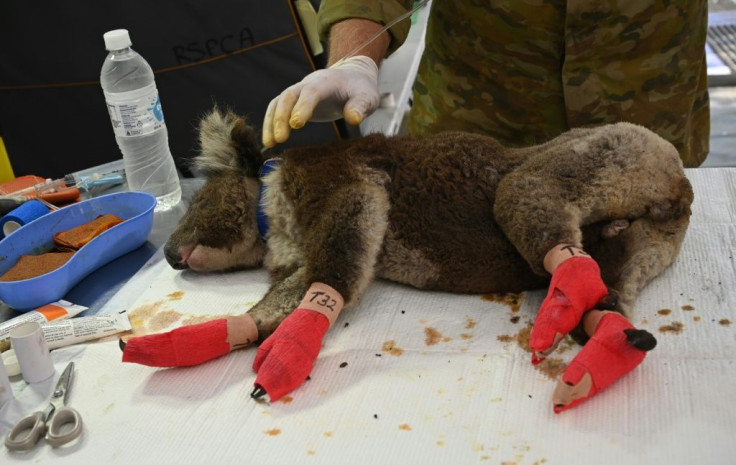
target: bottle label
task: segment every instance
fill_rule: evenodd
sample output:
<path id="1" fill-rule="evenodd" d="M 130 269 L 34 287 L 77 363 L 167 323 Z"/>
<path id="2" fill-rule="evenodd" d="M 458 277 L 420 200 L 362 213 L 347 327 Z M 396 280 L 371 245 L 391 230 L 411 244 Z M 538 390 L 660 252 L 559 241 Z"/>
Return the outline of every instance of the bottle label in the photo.
<path id="1" fill-rule="evenodd" d="M 152 133 L 165 125 L 160 98 L 157 90 L 154 86 L 152 91 L 143 96 L 121 102 L 112 102 L 108 98 L 107 105 L 115 135 L 118 137 L 129 137 L 145 135 Z"/>

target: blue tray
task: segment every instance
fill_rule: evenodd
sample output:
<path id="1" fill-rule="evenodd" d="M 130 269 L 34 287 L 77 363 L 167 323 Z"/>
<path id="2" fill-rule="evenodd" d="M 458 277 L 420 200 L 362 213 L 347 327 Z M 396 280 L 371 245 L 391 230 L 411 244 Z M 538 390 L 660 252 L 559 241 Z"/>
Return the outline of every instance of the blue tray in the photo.
<path id="1" fill-rule="evenodd" d="M 0 242 L 0 274 L 4 273 L 14 265 L 22 255 L 35 255 L 50 251 L 53 247 L 53 235 L 91 221 L 101 214 L 114 214 L 126 221 L 107 230 L 82 247 L 62 266 L 41 276 L 20 281 L 0 282 L 0 300 L 12 308 L 21 311 L 27 311 L 60 299 L 83 278 L 101 266 L 141 246 L 146 240 L 152 228 L 156 201 L 154 196 L 141 192 L 120 192 L 89 199 L 60 209 L 43 216 L 23 226 Z"/>

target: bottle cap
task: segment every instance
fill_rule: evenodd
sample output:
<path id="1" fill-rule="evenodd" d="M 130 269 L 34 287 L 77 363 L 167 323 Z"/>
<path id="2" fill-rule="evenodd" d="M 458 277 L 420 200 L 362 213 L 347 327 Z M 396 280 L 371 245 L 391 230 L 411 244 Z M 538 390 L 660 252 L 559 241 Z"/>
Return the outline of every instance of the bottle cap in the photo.
<path id="1" fill-rule="evenodd" d="M 129 35 L 128 30 L 124 29 L 116 29 L 118 30 L 107 31 L 103 36 L 105 43 L 106 50 L 110 51 L 115 50 L 121 50 L 126 48 L 132 45 Z"/>

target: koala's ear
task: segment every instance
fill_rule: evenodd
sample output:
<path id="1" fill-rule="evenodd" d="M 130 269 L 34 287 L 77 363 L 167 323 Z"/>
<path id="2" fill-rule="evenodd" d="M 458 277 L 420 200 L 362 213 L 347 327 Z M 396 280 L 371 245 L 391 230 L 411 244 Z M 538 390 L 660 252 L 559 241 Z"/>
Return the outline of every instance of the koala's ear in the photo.
<path id="1" fill-rule="evenodd" d="M 246 173 L 250 177 L 257 177 L 262 163 L 261 147 L 260 138 L 255 128 L 249 124 L 246 118 L 233 115 L 236 119 L 231 132 L 231 140 L 236 146 L 242 166 Z"/>
<path id="2" fill-rule="evenodd" d="M 262 161 L 259 138 L 255 128 L 248 124 L 245 118 L 237 115 L 231 111 L 224 113 L 217 106 L 200 121 L 199 133 L 200 145 L 200 153 L 194 160 L 194 168 L 208 176 L 213 174 L 235 170 L 245 171 L 247 176 L 256 177 Z"/>

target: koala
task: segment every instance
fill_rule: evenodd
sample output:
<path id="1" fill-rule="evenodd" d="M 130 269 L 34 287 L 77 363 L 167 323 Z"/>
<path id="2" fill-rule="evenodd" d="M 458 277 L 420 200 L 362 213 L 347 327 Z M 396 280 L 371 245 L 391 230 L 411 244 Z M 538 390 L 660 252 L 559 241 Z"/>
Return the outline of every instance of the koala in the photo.
<path id="1" fill-rule="evenodd" d="M 584 250 L 600 265 L 600 274 L 613 298 L 609 307 L 625 315 L 632 310 L 638 292 L 676 259 L 687 230 L 693 193 L 675 147 L 645 127 L 624 123 L 574 129 L 538 146 L 508 149 L 489 136 L 464 132 L 445 132 L 423 137 L 388 137 L 378 134 L 321 145 L 287 149 L 275 159 L 262 153 L 256 131 L 243 117 L 216 108 L 202 119 L 200 129 L 201 154 L 194 160 L 196 168 L 208 178 L 164 247 L 165 257 L 172 268 L 208 272 L 267 267 L 273 281 L 267 293 L 249 312 L 257 327 L 259 340 L 265 340 L 297 306 L 312 282 L 325 283 L 341 294 L 347 307 L 354 305 L 376 277 L 423 289 L 459 293 L 517 292 L 546 286 L 551 278 L 543 264 L 545 254 L 557 244 L 567 244 Z"/>
<path id="2" fill-rule="evenodd" d="M 316 146 L 292 148 L 272 158 L 259 149 L 256 130 L 243 118 L 216 108 L 202 120 L 200 130 L 201 151 L 195 167 L 208 178 L 163 249 L 171 267 L 206 272 L 266 267 L 273 281 L 265 296 L 246 313 L 122 341 L 123 361 L 155 366 L 183 366 L 199 364 L 259 341 L 253 367 L 257 374 L 251 398 L 259 399 L 267 394 L 273 402 L 302 385 L 319 355 L 322 339 L 343 308 L 354 306 L 374 279 L 386 279 L 421 289 L 459 293 L 502 293 L 549 287 L 528 337 L 534 365 L 543 361 L 568 333 L 584 346 L 559 377 L 552 398 L 557 414 L 588 399 L 639 365 L 657 341 L 648 331 L 635 328 L 627 318 L 641 289 L 676 259 L 689 224 L 693 194 L 675 146 L 643 127 L 622 123 L 570 130 L 543 144 L 520 148 L 507 148 L 491 137 L 464 132 L 445 132 L 423 137 L 388 137 L 378 134 Z"/>

